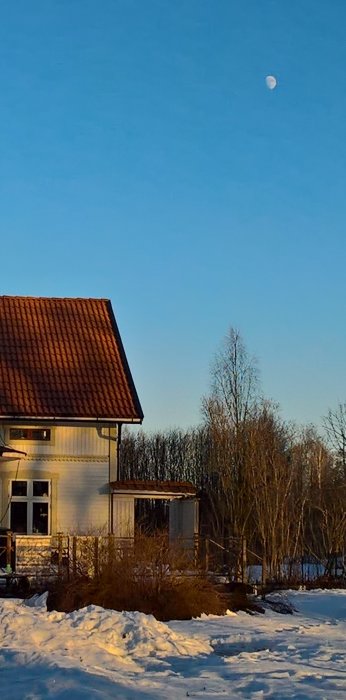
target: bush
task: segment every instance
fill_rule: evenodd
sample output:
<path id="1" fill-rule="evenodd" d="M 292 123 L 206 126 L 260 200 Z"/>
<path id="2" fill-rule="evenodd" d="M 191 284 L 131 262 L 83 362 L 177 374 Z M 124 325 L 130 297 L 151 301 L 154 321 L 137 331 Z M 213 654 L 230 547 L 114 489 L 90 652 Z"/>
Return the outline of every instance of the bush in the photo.
<path id="1" fill-rule="evenodd" d="M 68 584 L 61 581 L 50 591 L 47 603 L 48 609 L 68 612 L 92 604 L 120 611 L 133 610 L 154 615 L 158 620 L 165 621 L 172 619 L 188 619 L 204 614 L 224 614 L 228 606 L 223 597 L 200 571 L 194 565 L 192 551 L 181 546 L 168 547 L 167 537 L 149 537 L 142 535 L 133 542 L 114 552 L 110 559 L 108 551 L 107 561 L 100 562 L 98 576 L 76 575 Z"/>

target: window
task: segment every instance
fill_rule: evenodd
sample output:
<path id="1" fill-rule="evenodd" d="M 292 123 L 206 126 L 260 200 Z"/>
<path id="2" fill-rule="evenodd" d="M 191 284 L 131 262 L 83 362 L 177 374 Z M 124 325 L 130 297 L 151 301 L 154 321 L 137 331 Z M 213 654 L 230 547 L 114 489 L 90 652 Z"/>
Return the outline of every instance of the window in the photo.
<path id="1" fill-rule="evenodd" d="M 51 485 L 49 480 L 38 480 L 14 480 L 10 482 L 10 528 L 14 533 L 48 535 L 50 530 L 50 491 Z"/>
<path id="2" fill-rule="evenodd" d="M 40 441 L 47 442 L 51 441 L 51 430 L 44 428 L 10 428 L 9 433 L 10 440 L 17 441 L 25 440 L 28 441 Z"/>

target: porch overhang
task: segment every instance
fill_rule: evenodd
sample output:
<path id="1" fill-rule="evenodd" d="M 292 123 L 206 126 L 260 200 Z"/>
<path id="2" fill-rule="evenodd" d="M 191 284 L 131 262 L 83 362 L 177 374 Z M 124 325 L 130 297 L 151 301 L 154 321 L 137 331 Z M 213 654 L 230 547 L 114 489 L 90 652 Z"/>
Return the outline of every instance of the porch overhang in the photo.
<path id="1" fill-rule="evenodd" d="M 21 455 L 22 456 L 26 456 L 27 454 L 26 452 L 15 449 L 12 447 L 7 445 L 1 444 L 0 445 L 0 461 L 15 459 L 19 459 Z"/>
<path id="2" fill-rule="evenodd" d="M 192 498 L 196 497 L 196 488 L 192 483 L 188 482 L 149 480 L 123 480 L 109 483 L 112 494 L 118 497 L 122 496 L 127 497 L 131 496 L 137 499 L 153 499 L 170 500 L 180 498 Z"/>

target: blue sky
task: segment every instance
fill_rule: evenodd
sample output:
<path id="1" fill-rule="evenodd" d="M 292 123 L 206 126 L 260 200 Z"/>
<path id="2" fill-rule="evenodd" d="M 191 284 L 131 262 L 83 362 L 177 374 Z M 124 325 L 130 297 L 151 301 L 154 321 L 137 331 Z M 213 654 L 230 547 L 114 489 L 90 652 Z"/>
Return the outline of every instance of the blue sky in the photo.
<path id="1" fill-rule="evenodd" d="M 345 0 L 104 0 L 98 3 L 87 0 L 17 0 L 0 6 L 0 173 L 2 268 L 0 293 L 57 296 L 90 296 L 111 298 L 144 411 L 146 429 L 195 425 L 200 419 L 200 397 L 208 391 L 211 360 L 230 324 L 239 328 L 250 352 L 258 357 L 264 394 L 280 403 L 284 417 L 303 423 L 319 422 L 327 409 L 346 399 L 345 252 L 346 81 Z M 275 74 L 279 84 L 273 92 L 266 88 L 265 75 Z"/>

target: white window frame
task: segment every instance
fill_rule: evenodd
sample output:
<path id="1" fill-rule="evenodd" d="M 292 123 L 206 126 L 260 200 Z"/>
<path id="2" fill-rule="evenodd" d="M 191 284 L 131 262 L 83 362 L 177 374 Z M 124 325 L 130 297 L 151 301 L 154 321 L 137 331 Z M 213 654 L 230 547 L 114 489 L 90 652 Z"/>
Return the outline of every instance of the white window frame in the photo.
<path id="1" fill-rule="evenodd" d="M 6 430 L 6 441 L 11 444 L 19 445 L 24 443 L 29 446 L 34 445 L 45 446 L 54 446 L 55 442 L 55 428 L 50 426 L 35 425 L 31 426 L 25 425 L 19 424 L 21 425 L 10 425 Z M 24 430 L 22 431 L 31 430 L 45 430 L 50 431 L 50 440 L 40 440 L 37 438 L 29 437 L 17 438 L 11 437 L 11 430 Z"/>
<path id="2" fill-rule="evenodd" d="M 48 503 L 48 530 L 47 534 L 49 535 L 51 531 L 51 480 L 49 479 L 36 477 L 29 479 L 11 479 L 9 485 L 10 512 L 9 515 L 9 527 L 11 523 L 11 507 L 14 502 L 23 502 L 27 504 L 27 529 L 25 534 L 28 534 L 42 536 L 42 533 L 33 532 L 33 504 L 38 503 Z M 33 488 L 34 482 L 48 482 L 48 496 L 33 496 Z M 12 496 L 12 485 L 18 481 L 27 483 L 27 496 Z"/>

